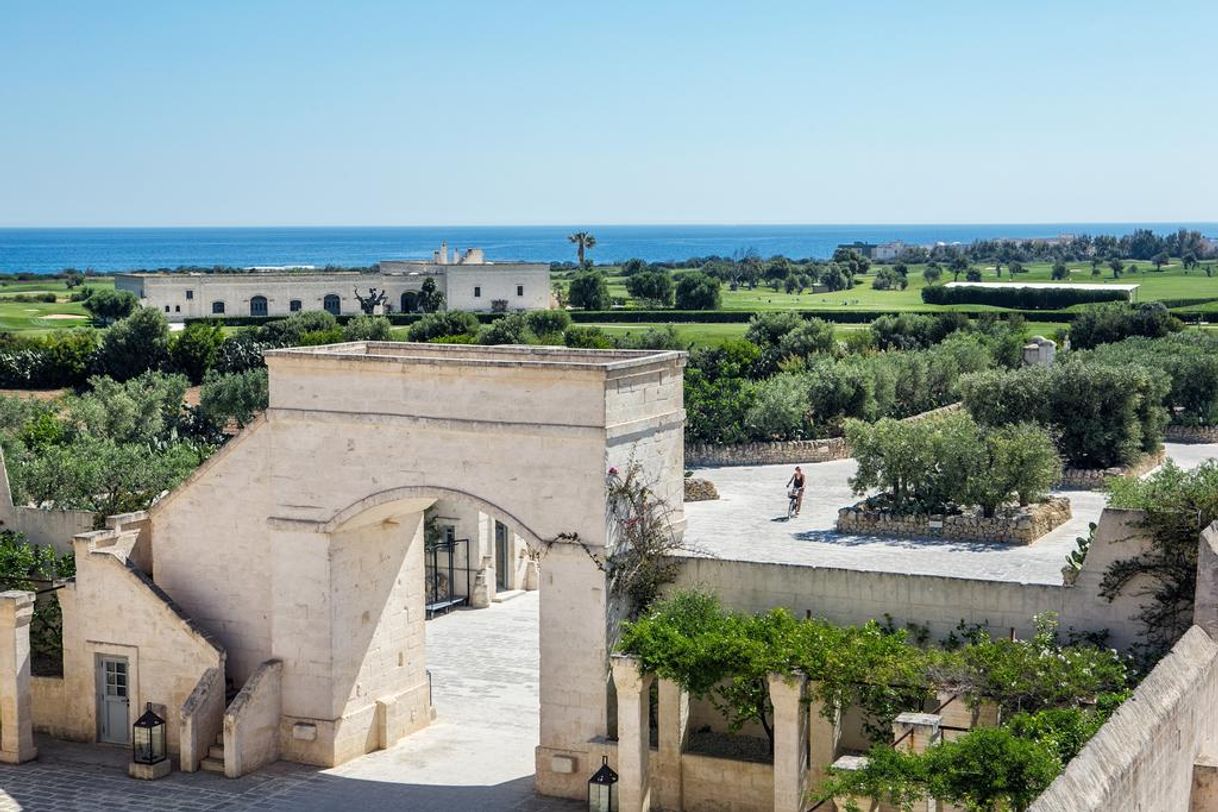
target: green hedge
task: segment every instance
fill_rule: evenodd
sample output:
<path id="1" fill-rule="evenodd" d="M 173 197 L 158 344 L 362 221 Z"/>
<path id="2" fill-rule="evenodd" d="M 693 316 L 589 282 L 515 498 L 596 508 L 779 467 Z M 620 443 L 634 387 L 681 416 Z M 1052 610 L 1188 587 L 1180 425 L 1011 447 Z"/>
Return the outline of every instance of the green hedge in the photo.
<path id="1" fill-rule="evenodd" d="M 571 311 L 572 321 L 578 323 L 747 323 L 757 314 L 782 311 L 739 311 L 735 310 L 699 311 L 620 309 L 607 311 Z M 835 323 L 869 323 L 882 316 L 898 316 L 911 310 L 855 310 L 824 309 L 791 311 L 807 319 L 816 318 Z M 985 315 L 996 316 L 1021 315 L 1028 321 L 1043 322 L 1071 321 L 1075 314 L 1064 310 L 1013 310 L 1000 312 L 962 309 L 957 311 L 970 318 L 979 318 Z"/>
<path id="2" fill-rule="evenodd" d="M 922 289 L 923 302 L 936 305 L 978 304 L 1035 310 L 1059 309 L 1081 304 L 1115 301 L 1130 301 L 1130 295 L 1127 291 L 1112 289 L 1095 290 L 1074 287 L 1052 288 L 1039 288 L 1023 287 L 1012 284 L 996 287 L 931 285 Z"/>

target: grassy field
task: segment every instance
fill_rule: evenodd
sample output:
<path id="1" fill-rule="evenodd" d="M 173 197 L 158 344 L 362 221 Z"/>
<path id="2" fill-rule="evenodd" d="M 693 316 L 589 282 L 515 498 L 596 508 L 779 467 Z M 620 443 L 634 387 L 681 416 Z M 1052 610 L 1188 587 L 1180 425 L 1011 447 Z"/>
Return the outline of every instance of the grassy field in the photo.
<path id="1" fill-rule="evenodd" d="M 953 306 L 926 305 L 922 302 L 921 291 L 925 284 L 922 264 L 909 267 L 907 289 L 882 291 L 872 288 L 873 272 L 860 277 L 853 289 L 828 293 L 788 293 L 761 286 L 755 289 L 723 290 L 722 309 L 755 311 L 792 309 L 813 310 L 821 308 L 871 310 L 897 310 L 930 312 L 963 307 L 970 310 L 1001 310 L 1001 308 L 977 305 Z M 1137 301 L 1212 298 L 1213 308 L 1218 310 L 1218 274 L 1208 278 L 1201 269 L 1186 271 L 1178 261 L 1157 272 L 1149 262 L 1129 263 L 1134 269 L 1113 280 L 1111 271 L 1104 266 L 1099 276 L 1092 276 L 1089 263 L 1072 263 L 1070 281 L 1094 284 L 1138 284 Z M 1026 272 L 1018 275 L 1017 282 L 1051 282 L 1051 263 L 1039 262 L 1025 265 Z M 628 299 L 624 279 L 610 268 L 610 292 L 613 297 Z M 1004 267 L 1001 277 L 996 276 L 992 267 L 981 266 L 984 282 L 1007 282 L 1012 280 Z M 944 273 L 943 281 L 952 281 L 952 274 Z"/>
<path id="2" fill-rule="evenodd" d="M 0 282 L 0 330 L 47 332 L 60 329 L 89 326 L 87 313 L 81 304 L 68 301 L 71 292 L 62 281 L 56 280 L 41 281 Z M 48 292 L 56 294 L 56 302 L 23 302 L 14 300 L 18 295 L 34 295 Z M 113 280 L 108 278 L 90 279 L 88 284 L 93 288 L 113 287 Z"/>

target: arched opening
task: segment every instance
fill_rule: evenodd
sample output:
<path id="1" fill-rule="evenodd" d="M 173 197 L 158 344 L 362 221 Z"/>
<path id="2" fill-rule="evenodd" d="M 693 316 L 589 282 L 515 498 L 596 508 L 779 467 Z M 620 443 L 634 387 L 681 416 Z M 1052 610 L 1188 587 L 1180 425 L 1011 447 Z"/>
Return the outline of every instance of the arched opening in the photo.
<path id="1" fill-rule="evenodd" d="M 326 294 L 323 300 L 323 310 L 337 316 L 341 314 L 341 299 L 339 295 L 335 294 Z"/>
<path id="2" fill-rule="evenodd" d="M 225 303 L 222 301 L 213 301 L 211 311 L 215 315 L 221 315 L 225 313 Z"/>
<path id="3" fill-rule="evenodd" d="M 289 305 L 289 310 L 293 313 L 301 311 L 302 307 L 302 302 L 298 299 L 291 299 Z"/>
<path id="4" fill-rule="evenodd" d="M 249 302 L 249 316 L 266 316 L 268 313 L 268 301 L 266 297 L 260 295 L 252 296 Z"/>
<path id="5" fill-rule="evenodd" d="M 401 312 L 406 313 L 412 313 L 418 311 L 418 293 L 414 291 L 406 291 L 401 294 L 400 303 Z"/>

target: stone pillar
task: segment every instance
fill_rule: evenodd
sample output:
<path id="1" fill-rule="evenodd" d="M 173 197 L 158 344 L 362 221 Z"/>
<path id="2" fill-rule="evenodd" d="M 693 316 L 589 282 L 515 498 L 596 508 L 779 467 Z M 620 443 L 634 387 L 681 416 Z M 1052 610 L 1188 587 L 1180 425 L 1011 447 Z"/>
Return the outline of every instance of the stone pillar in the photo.
<path id="1" fill-rule="evenodd" d="M 893 741 L 901 740 L 895 745 L 897 750 L 913 753 L 921 753 L 931 746 L 940 742 L 942 717 L 937 714 L 907 712 L 899 714 L 893 724 Z M 918 802 L 913 807 L 914 812 L 936 812 L 938 805 L 936 799 L 928 798 L 923 802 Z"/>
<path id="2" fill-rule="evenodd" d="M 687 741 L 689 714 L 689 695 L 676 682 L 661 679 L 659 683 L 658 721 L 659 751 L 652 770 L 652 781 L 653 793 L 657 807 L 667 810 L 679 810 L 683 808 L 683 791 L 681 773 L 681 754 Z"/>
<path id="3" fill-rule="evenodd" d="M 835 796 L 833 800 L 835 809 L 839 812 L 845 812 L 849 810 L 858 810 L 858 812 L 874 812 L 877 808 L 877 803 L 875 799 L 861 796 Z M 841 771 L 855 771 L 863 769 L 868 764 L 868 758 L 861 756 L 847 756 L 839 757 L 831 766 L 835 769 Z"/>
<path id="4" fill-rule="evenodd" d="M 810 741 L 809 780 L 811 786 L 815 787 L 828 776 L 828 769 L 837 759 L 841 731 L 840 724 L 841 715 L 840 708 L 834 707 L 827 719 L 825 712 L 825 703 L 817 697 L 818 683 L 810 682 L 808 686 L 808 692 L 811 698 L 808 704 L 808 732 Z"/>
<path id="5" fill-rule="evenodd" d="M 13 590 L 0 593 L 0 763 L 22 763 L 33 759 L 38 755 L 33 741 L 31 689 L 29 627 L 32 618 L 35 595 L 30 592 Z"/>
<path id="6" fill-rule="evenodd" d="M 807 770 L 807 752 L 808 718 L 802 705 L 805 695 L 807 680 L 804 675 L 771 673 L 768 677 L 769 694 L 773 709 L 774 758 L 773 763 L 773 795 L 775 812 L 802 812 Z"/>
<path id="7" fill-rule="evenodd" d="M 649 691 L 653 676 L 641 674 L 636 658 L 615 654 L 612 658 L 612 675 L 617 694 L 618 726 L 618 782 L 619 812 L 650 812 L 649 738 Z"/>

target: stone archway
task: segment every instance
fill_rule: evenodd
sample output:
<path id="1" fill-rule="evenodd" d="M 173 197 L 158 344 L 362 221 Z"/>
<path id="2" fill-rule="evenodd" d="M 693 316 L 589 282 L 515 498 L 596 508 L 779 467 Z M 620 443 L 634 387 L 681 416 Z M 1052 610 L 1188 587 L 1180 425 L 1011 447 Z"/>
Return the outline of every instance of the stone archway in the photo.
<path id="1" fill-rule="evenodd" d="M 537 783 L 541 792 L 577 797 L 583 792 L 594 740 L 607 734 L 608 606 L 604 577 L 585 551 L 606 544 L 605 471 L 636 462 L 680 515 L 683 473 L 681 376 L 682 354 L 673 352 L 572 350 L 556 348 L 360 343 L 269 352 L 270 406 L 266 413 L 150 513 L 155 581 L 225 644 L 231 677 L 238 686 L 271 657 L 282 661 L 281 754 L 291 760 L 330 765 L 390 744 L 427 721 L 424 652 L 415 644 L 422 628 L 413 576 L 424 509 L 435 499 L 450 496 L 483 505 L 533 543 L 547 545 L 540 582 L 540 746 L 537 752 Z M 574 532 L 580 545 L 551 541 Z"/>

